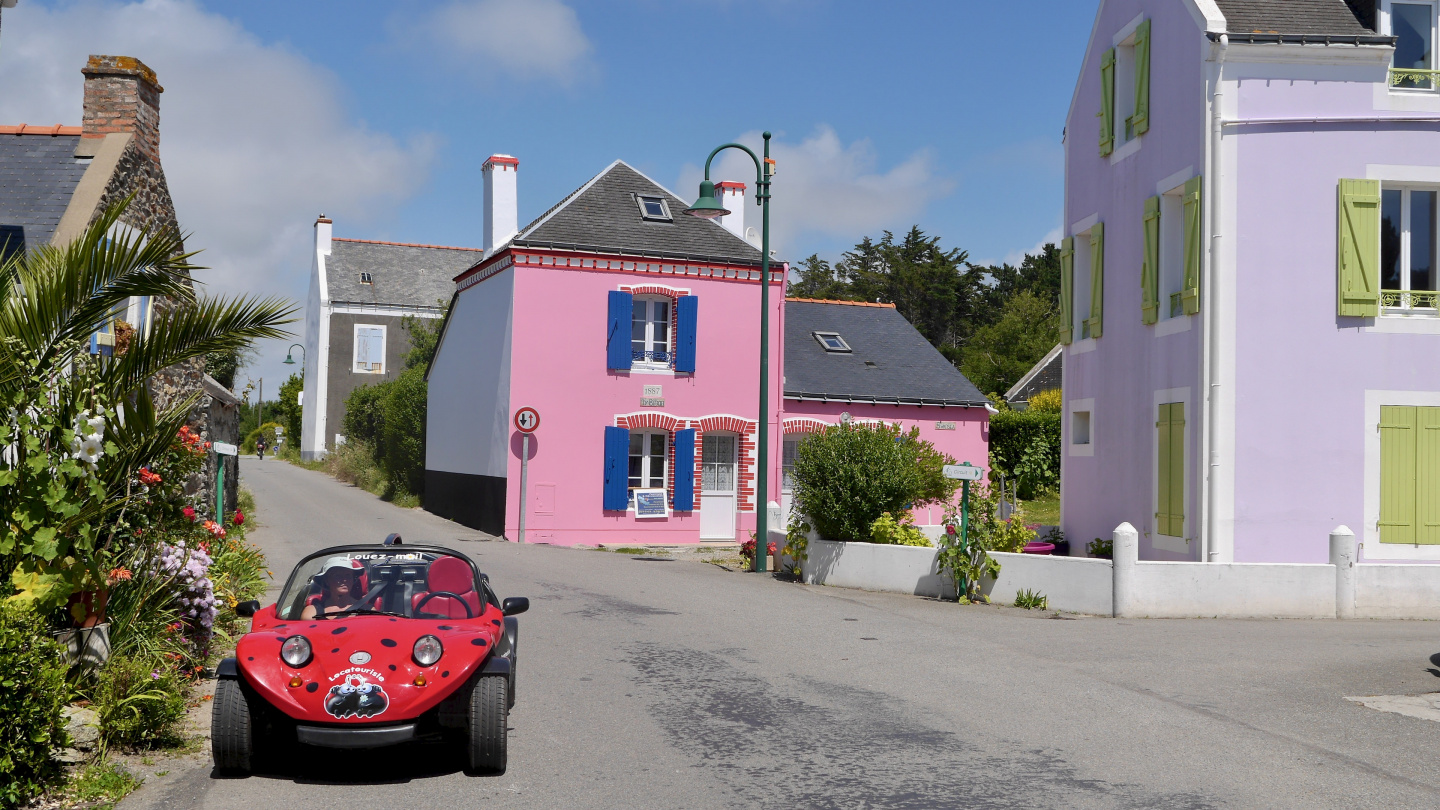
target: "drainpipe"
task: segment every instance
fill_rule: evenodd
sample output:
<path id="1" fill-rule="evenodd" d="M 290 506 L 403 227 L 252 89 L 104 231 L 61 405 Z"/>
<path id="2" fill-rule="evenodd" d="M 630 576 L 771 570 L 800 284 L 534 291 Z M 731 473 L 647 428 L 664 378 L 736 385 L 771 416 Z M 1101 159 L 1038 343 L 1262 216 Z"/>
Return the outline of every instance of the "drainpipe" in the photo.
<path id="1" fill-rule="evenodd" d="M 1211 131 L 1209 187 L 1211 243 L 1209 267 L 1205 277 L 1206 290 L 1203 302 L 1206 315 L 1205 376 L 1207 404 L 1205 419 L 1205 432 L 1208 474 L 1202 483 L 1205 515 L 1201 541 L 1202 562 L 1215 562 L 1223 554 L 1217 549 L 1218 521 L 1218 489 L 1216 485 L 1221 461 L 1218 434 L 1220 388 L 1219 331 L 1218 269 L 1223 245 L 1221 200 L 1223 192 L 1222 147 L 1223 131 L 1223 66 L 1228 47 L 1228 35 L 1221 34 L 1216 59 L 1211 107 Z"/>

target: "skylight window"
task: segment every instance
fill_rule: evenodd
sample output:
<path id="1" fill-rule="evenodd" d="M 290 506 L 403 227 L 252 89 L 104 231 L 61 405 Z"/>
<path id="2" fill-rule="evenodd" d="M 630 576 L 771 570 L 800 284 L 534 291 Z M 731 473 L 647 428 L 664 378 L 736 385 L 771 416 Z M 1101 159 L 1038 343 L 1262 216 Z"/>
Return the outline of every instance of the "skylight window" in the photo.
<path id="1" fill-rule="evenodd" d="M 363 284 L 369 285 L 373 284 L 372 274 L 368 272 L 360 272 L 360 283 Z"/>
<path id="2" fill-rule="evenodd" d="M 661 221 L 668 222 L 673 221 L 667 202 L 663 197 L 653 196 L 637 196 L 636 199 L 641 211 L 642 219 L 650 221 Z"/>
<path id="3" fill-rule="evenodd" d="M 834 332 L 820 332 L 816 331 L 811 333 L 815 338 L 827 352 L 838 353 L 848 353 L 852 350 L 839 334 Z"/>

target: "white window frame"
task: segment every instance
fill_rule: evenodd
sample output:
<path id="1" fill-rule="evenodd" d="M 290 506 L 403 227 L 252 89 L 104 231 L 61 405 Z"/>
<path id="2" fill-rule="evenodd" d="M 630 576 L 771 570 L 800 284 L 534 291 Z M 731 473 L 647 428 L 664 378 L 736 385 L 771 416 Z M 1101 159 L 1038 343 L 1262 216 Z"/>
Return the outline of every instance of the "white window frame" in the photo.
<path id="1" fill-rule="evenodd" d="M 1191 544 L 1188 539 L 1196 526 L 1194 510 L 1190 495 L 1196 474 L 1192 445 L 1195 422 L 1198 416 L 1195 412 L 1190 387 L 1155 390 L 1151 411 L 1150 430 L 1152 443 L 1150 476 L 1152 489 L 1150 509 L 1146 524 L 1153 549 L 1186 555 L 1191 552 Z M 1176 537 L 1159 534 L 1154 515 L 1158 510 L 1159 475 L 1159 435 L 1155 426 L 1161 404 L 1183 403 L 1186 423 L 1183 442 L 1185 476 L 1182 536 Z"/>
<path id="2" fill-rule="evenodd" d="M 667 198 L 657 195 L 644 195 L 636 194 L 635 198 L 643 221 L 673 222 L 673 217 L 670 211 Z M 658 216 L 650 213 L 646 207 L 646 201 L 657 201 L 663 214 Z"/>
<path id="3" fill-rule="evenodd" d="M 828 331 L 813 331 L 812 335 L 826 352 L 831 353 L 851 353 L 852 349 L 839 333 Z M 832 347 L 826 343 L 826 338 L 832 338 L 839 343 L 839 347 Z"/>
<path id="4" fill-rule="evenodd" d="M 662 294 L 639 294 L 632 297 L 632 330 L 631 335 L 632 369 L 663 371 L 672 369 L 674 361 L 675 347 L 675 331 L 676 299 Z M 664 343 L 667 360 L 642 359 L 633 359 L 634 345 L 633 330 L 634 314 L 642 305 L 645 311 L 643 344 L 647 347 L 644 351 L 648 354 L 653 353 L 656 342 L 654 335 L 657 322 L 653 316 L 653 303 L 665 303 L 667 307 L 667 334 Z"/>
<path id="5" fill-rule="evenodd" d="M 638 429 L 630 431 L 631 445 L 637 435 L 642 437 L 640 459 L 641 459 L 640 486 L 630 487 L 629 460 L 635 457 L 627 446 L 627 510 L 634 512 L 636 508 L 634 493 L 636 489 L 645 490 L 662 489 L 668 491 L 670 469 L 663 469 L 660 477 L 662 482 L 659 487 L 645 485 L 652 479 L 650 461 L 655 457 L 647 452 L 649 445 L 649 437 L 658 435 L 663 438 L 664 446 L 660 457 L 662 465 L 668 468 L 670 463 L 671 443 L 671 435 L 666 431 L 658 429 Z M 669 508 L 668 493 L 667 495 L 667 512 Z"/>
<path id="6" fill-rule="evenodd" d="M 369 324 L 355 323 L 352 329 L 352 361 L 350 367 L 351 373 L 358 374 L 364 374 L 368 376 L 384 376 L 388 371 L 385 356 L 388 345 L 388 333 L 387 326 L 382 324 Z M 370 329 L 377 329 L 381 330 L 380 371 L 359 371 L 356 367 L 358 362 L 359 332 L 361 328 Z"/>
<path id="7" fill-rule="evenodd" d="M 1111 43 L 1115 49 L 1114 100 L 1112 127 L 1113 147 L 1110 157 L 1110 164 L 1115 164 L 1139 151 L 1143 138 L 1140 134 L 1127 138 L 1126 118 L 1134 115 L 1136 66 L 1135 61 L 1135 37 L 1139 26 L 1144 20 L 1143 12 L 1114 35 Z M 1121 115 L 1127 110 L 1128 114 Z"/>
<path id="8" fill-rule="evenodd" d="M 1069 400 L 1067 411 L 1067 417 L 1063 426 L 1064 436 L 1068 454 L 1073 457 L 1093 457 L 1095 452 L 1096 436 L 1095 403 L 1094 397 Z M 1088 441 L 1084 443 L 1077 443 L 1075 433 L 1075 422 L 1078 414 L 1085 414 L 1088 421 Z"/>
<path id="9" fill-rule="evenodd" d="M 1082 232 L 1073 235 L 1072 274 L 1072 323 L 1073 333 L 1072 344 L 1081 344 L 1088 341 L 1093 347 L 1094 339 L 1085 335 L 1085 321 L 1090 317 L 1092 285 L 1091 275 L 1093 271 L 1091 249 L 1091 233 L 1096 223 L 1092 223 Z"/>
<path id="10" fill-rule="evenodd" d="M 1382 0 L 1379 10 L 1378 27 L 1384 36 L 1393 36 L 1393 8 L 1396 4 L 1407 5 L 1424 5 L 1431 7 L 1431 56 L 1429 70 L 1440 68 L 1440 53 L 1436 53 L 1440 46 L 1440 0 Z M 1390 92 L 1406 94 L 1433 94 L 1440 89 L 1440 81 L 1432 82 L 1432 87 L 1399 87 L 1391 85 L 1387 77 L 1387 86 Z M 1393 56 L 1391 66 L 1393 70 Z"/>
<path id="11" fill-rule="evenodd" d="M 125 318 L 126 322 L 136 329 L 137 334 L 143 338 L 149 336 L 154 312 L 153 296 L 131 296 L 127 304 Z"/>
<path id="12" fill-rule="evenodd" d="M 1383 200 L 1385 191 L 1401 191 L 1401 215 L 1399 257 L 1400 292 L 1411 292 L 1411 223 L 1412 191 L 1436 193 L 1436 217 L 1432 225 L 1432 236 L 1435 266 L 1431 268 L 1432 284 L 1440 290 L 1440 187 L 1434 184 L 1382 181 L 1381 186 L 1382 258 L 1383 254 Z M 1384 306 L 1384 299 L 1387 293 L 1393 294 L 1398 290 L 1387 290 L 1382 287 L 1380 317 L 1421 318 L 1434 318 L 1440 315 L 1440 307 L 1415 307 L 1416 301 L 1409 296 L 1400 296 L 1399 306 Z M 1383 266 L 1379 271 L 1383 281 Z"/>

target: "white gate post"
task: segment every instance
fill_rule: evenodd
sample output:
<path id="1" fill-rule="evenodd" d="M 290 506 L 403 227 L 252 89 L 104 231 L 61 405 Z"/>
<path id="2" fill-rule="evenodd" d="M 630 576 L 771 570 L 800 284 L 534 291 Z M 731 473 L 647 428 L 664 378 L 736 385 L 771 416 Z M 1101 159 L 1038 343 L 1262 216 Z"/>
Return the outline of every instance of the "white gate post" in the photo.
<path id="1" fill-rule="evenodd" d="M 1135 616 L 1136 612 L 1134 579 L 1136 564 L 1138 560 L 1138 532 L 1130 523 L 1126 522 L 1117 526 L 1112 535 L 1113 615 L 1118 618 Z"/>
<path id="2" fill-rule="evenodd" d="M 1330 563 L 1335 566 L 1336 584 L 1336 619 L 1353 619 L 1355 615 L 1356 572 L 1355 568 L 1357 552 L 1355 537 L 1352 531 L 1342 524 L 1329 533 L 1329 555 Z"/>

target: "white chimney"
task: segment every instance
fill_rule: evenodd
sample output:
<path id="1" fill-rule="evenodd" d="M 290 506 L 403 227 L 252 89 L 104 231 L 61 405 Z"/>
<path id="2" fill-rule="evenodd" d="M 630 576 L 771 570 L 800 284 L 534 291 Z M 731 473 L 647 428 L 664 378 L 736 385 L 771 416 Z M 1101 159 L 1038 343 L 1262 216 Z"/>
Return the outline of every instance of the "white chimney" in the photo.
<path id="1" fill-rule="evenodd" d="M 482 166 L 484 181 L 484 212 L 483 247 L 487 257 L 518 233 L 518 210 L 516 176 L 518 172 L 518 159 L 509 155 L 497 154 L 488 158 Z"/>
<path id="2" fill-rule="evenodd" d="M 732 213 L 714 220 L 722 225 L 738 238 L 745 239 L 744 218 L 746 198 L 745 194 L 746 188 L 745 183 L 733 181 L 722 181 L 715 184 L 717 195 L 721 204 Z"/>
<path id="3" fill-rule="evenodd" d="M 315 244 L 317 252 L 327 255 L 332 253 L 332 220 L 321 213 L 315 223 Z"/>

